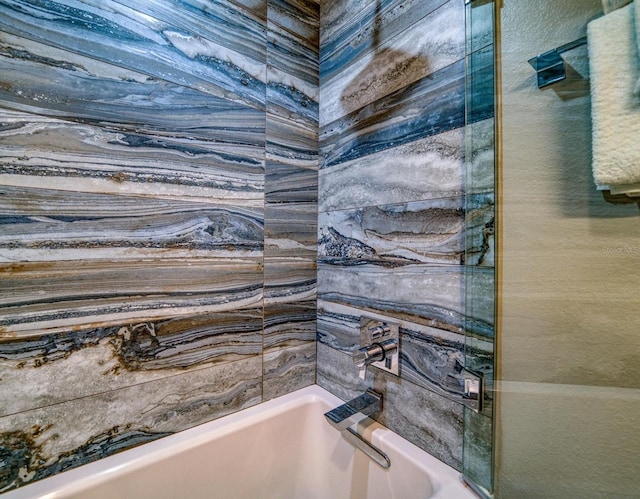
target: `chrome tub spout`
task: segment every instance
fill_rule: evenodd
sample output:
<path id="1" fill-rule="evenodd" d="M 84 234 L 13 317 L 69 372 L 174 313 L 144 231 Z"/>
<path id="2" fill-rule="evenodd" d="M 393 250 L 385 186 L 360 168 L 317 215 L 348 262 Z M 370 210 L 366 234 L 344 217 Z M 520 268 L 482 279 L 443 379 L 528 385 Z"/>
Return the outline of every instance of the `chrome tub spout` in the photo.
<path id="1" fill-rule="evenodd" d="M 354 399 L 324 414 L 325 417 L 332 426 L 339 430 L 343 438 L 349 442 L 349 443 L 363 452 L 376 463 L 380 466 L 386 469 L 390 467 L 391 463 L 389 458 L 386 453 L 374 446 L 361 435 L 357 432 L 357 424 L 368 416 L 374 413 L 382 410 L 382 395 L 372 390 L 369 390 Z M 355 429 L 351 427 L 355 425 Z"/>
<path id="2" fill-rule="evenodd" d="M 344 404 L 324 414 L 328 422 L 337 429 L 341 431 L 359 422 L 368 416 L 382 409 L 382 395 L 368 389 L 366 392 Z"/>

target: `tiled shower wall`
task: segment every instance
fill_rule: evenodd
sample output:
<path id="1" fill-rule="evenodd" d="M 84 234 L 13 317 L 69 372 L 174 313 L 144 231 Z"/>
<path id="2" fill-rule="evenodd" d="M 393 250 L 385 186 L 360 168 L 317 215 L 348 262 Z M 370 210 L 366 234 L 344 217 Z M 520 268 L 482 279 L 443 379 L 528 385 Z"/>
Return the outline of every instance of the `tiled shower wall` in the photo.
<path id="1" fill-rule="evenodd" d="M 379 421 L 458 470 L 463 466 L 463 440 L 462 367 L 468 366 L 491 373 L 493 318 L 491 314 L 468 317 L 464 301 L 468 268 L 492 266 L 493 198 L 481 189 L 465 198 L 465 0 L 328 0 L 322 2 L 320 28 L 320 104 L 318 327 L 318 383 L 346 400 L 372 386 L 384 394 L 384 407 Z M 400 377 L 370 369 L 363 382 L 350 356 L 359 346 L 361 316 L 400 324 Z M 489 148 L 478 153 L 492 154 L 492 123 L 493 95 L 488 106 L 478 108 L 473 120 L 488 132 Z M 478 271 L 470 282 L 474 296 L 493 296 L 491 276 Z M 465 343 L 465 332 L 478 337 L 471 347 Z"/>
<path id="2" fill-rule="evenodd" d="M 321 9 L 321 91 L 318 97 L 318 2 L 307 0 L 156 2 L 85 2 L 79 3 L 4 2 L 0 9 L 0 119 L 1 250 L 0 433 L 0 491 L 209 420 L 314 382 L 316 350 L 316 274 L 319 280 L 318 383 L 346 399 L 373 385 L 386 395 L 381 422 L 458 469 L 462 461 L 461 365 L 490 371 L 491 347 L 482 341 L 492 333 L 492 316 L 465 316 L 465 287 L 485 297 L 491 284 L 481 271 L 465 286 L 467 268 L 491 265 L 492 198 L 481 190 L 465 207 L 464 120 L 464 0 L 325 0 Z M 401 327 L 401 378 L 370 372 L 362 383 L 349 356 L 357 346 L 361 315 L 397 322 Z M 318 101 L 322 101 L 320 153 L 320 229 L 316 231 L 318 188 Z M 492 123 L 479 113 L 473 137 L 491 137 Z M 477 338 L 471 347 L 464 342 L 470 326 Z M 489 147 L 470 160 L 480 164 Z M 322 263 L 316 271 L 316 247 Z"/>
<path id="3" fill-rule="evenodd" d="M 13 1 L 0 5 L 0 492 L 247 407 L 315 381 L 315 318 L 318 92 L 318 3 L 310 0 L 235 0 L 34 2 Z"/>

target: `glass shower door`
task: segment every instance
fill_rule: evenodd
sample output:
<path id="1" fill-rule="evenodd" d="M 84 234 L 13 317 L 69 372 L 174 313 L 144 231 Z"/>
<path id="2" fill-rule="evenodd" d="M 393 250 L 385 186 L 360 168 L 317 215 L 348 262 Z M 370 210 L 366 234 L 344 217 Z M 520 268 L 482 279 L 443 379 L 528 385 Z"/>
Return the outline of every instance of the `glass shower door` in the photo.
<path id="1" fill-rule="evenodd" d="M 482 387 L 478 407 L 471 404 L 464 409 L 463 464 L 463 474 L 468 483 L 480 494 L 490 496 L 493 490 L 493 446 L 495 327 L 495 171 L 494 36 L 494 2 L 486 0 L 466 1 L 466 101 L 465 146 L 466 185 L 465 190 L 466 209 L 465 294 L 465 368 L 469 373 L 469 377 L 477 376 Z"/>

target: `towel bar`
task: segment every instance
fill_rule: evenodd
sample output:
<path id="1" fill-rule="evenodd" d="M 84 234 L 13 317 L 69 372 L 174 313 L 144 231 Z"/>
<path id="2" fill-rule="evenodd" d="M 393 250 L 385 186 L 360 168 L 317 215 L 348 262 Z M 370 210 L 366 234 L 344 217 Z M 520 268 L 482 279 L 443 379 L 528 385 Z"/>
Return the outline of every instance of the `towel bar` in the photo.
<path id="1" fill-rule="evenodd" d="M 583 37 L 579 39 L 538 55 L 528 60 L 528 63 L 533 67 L 537 74 L 537 84 L 539 89 L 543 88 L 547 86 L 565 79 L 566 75 L 565 61 L 560 54 L 586 44 L 587 42 L 587 37 Z"/>

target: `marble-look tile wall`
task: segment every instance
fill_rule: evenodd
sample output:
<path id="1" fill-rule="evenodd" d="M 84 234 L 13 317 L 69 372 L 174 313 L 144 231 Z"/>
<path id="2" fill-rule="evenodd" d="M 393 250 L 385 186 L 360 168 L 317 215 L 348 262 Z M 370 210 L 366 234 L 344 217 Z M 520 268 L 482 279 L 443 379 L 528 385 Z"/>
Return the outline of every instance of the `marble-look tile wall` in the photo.
<path id="1" fill-rule="evenodd" d="M 268 0 L 267 89 L 266 132 L 265 244 L 264 249 L 265 282 L 264 383 L 264 398 L 270 399 L 315 382 L 316 366 L 316 318 L 317 216 L 319 49 L 319 3 L 313 0 Z"/>
<path id="2" fill-rule="evenodd" d="M 346 400 L 371 386 L 383 393 L 386 403 L 380 418 L 385 425 L 457 469 L 463 466 L 464 406 L 462 402 L 462 367 L 491 372 L 493 315 L 476 306 L 471 316 L 464 296 L 472 286 L 473 296 L 491 296 L 494 282 L 489 274 L 479 272 L 467 283 L 467 269 L 492 265 L 493 195 L 488 189 L 466 190 L 466 167 L 469 161 L 482 164 L 485 156 L 465 159 L 465 51 L 465 0 L 328 0 L 322 3 L 320 27 L 320 128 L 318 254 L 318 383 Z M 359 346 L 361 316 L 397 323 L 400 327 L 400 377 L 370 368 L 364 381 L 359 379 L 351 355 Z M 488 106 L 477 106 L 473 120 L 480 131 L 490 126 L 493 99 Z M 466 348 L 465 332 L 474 338 L 473 348 Z M 493 189 L 492 179 L 484 180 Z"/>
<path id="3" fill-rule="evenodd" d="M 0 4 L 0 456 L 0 492 L 244 408 L 315 381 L 315 328 L 318 102 L 318 2 L 305 0 L 198 1 L 64 1 L 40 3 L 13 0 Z"/>

